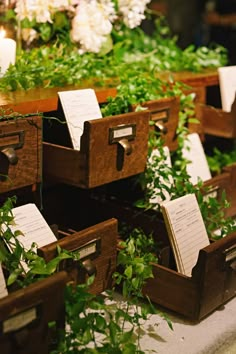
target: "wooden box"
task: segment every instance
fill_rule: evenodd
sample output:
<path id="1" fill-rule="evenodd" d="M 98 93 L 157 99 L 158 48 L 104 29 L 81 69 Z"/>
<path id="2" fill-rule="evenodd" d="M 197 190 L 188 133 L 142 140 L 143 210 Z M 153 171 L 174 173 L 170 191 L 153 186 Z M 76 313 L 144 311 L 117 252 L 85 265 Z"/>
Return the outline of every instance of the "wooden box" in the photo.
<path id="1" fill-rule="evenodd" d="M 42 151 L 42 118 L 38 116 L 21 119 L 11 119 L 0 122 L 0 193 L 6 192 L 12 190 L 27 186 L 29 186 L 41 181 L 41 171 L 42 159 L 41 155 Z"/>
<path id="2" fill-rule="evenodd" d="M 82 263 L 82 268 L 80 263 L 64 262 L 62 266 L 68 273 L 69 278 L 76 283 L 84 283 L 89 275 L 95 274 L 95 279 L 90 288 L 90 292 L 98 294 L 112 286 L 112 275 L 116 268 L 116 256 L 118 232 L 117 231 L 117 221 L 114 219 L 110 219 L 90 227 L 78 232 L 75 232 L 70 235 L 64 233 L 64 237 L 57 241 L 39 249 L 39 254 L 44 257 L 46 261 L 49 261 L 56 256 L 57 250 L 57 246 L 69 251 L 78 252 Z"/>
<path id="3" fill-rule="evenodd" d="M 206 105 L 199 104 L 198 111 L 199 117 L 201 121 L 203 126 L 203 130 L 205 134 L 211 135 L 224 138 L 236 138 L 236 98 L 232 105 L 230 112 L 226 112 L 221 109 Z"/>
<path id="4" fill-rule="evenodd" d="M 33 354 L 37 353 L 44 354 L 49 354 L 50 350 L 53 349 L 53 344 L 55 340 L 54 330 L 49 328 L 49 323 L 55 320 L 57 329 L 63 329 L 65 324 L 64 299 L 64 289 L 68 279 L 66 272 L 60 272 L 48 278 L 37 282 L 25 288 L 16 291 L 1 299 L 0 302 L 0 342 L 1 354 Z"/>
<path id="5" fill-rule="evenodd" d="M 85 122 L 83 134 L 81 138 L 81 147 L 80 151 L 74 149 L 68 145 L 66 146 L 54 143 L 53 141 L 57 136 L 53 129 L 51 140 L 43 143 L 43 169 L 45 181 L 49 180 L 61 182 L 84 188 L 90 188 L 98 186 L 133 175 L 143 172 L 145 170 L 148 148 L 149 121 L 150 115 L 149 110 L 140 112 L 134 112 Z"/>

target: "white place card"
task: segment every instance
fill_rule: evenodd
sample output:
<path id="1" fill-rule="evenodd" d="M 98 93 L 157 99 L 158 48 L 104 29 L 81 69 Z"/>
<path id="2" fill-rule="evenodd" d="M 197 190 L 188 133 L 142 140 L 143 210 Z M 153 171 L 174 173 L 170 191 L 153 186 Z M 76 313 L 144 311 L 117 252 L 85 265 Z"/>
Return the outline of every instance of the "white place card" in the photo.
<path id="1" fill-rule="evenodd" d="M 159 162 L 155 168 L 155 176 L 157 179 L 159 175 L 159 171 L 167 168 L 172 167 L 171 159 L 170 154 L 169 148 L 167 146 L 163 147 L 164 155 L 164 156 L 163 160 Z M 154 192 L 155 196 L 148 201 L 152 204 L 159 204 L 164 201 L 163 200 L 163 198 L 159 195 L 158 195 L 160 191 L 158 188 L 154 188 Z M 162 176 L 160 176 L 160 180 L 159 183 L 162 184 L 162 183 L 169 187 L 173 184 L 173 179 L 171 175 L 169 175 L 167 180 L 164 181 Z M 160 157 L 160 153 L 158 149 L 154 149 L 151 154 L 150 158 L 149 156 L 149 161 L 152 165 L 152 161 L 155 162 L 155 158 L 156 158 Z M 164 200 L 170 200 L 170 196 L 167 190 L 163 190 L 164 197 L 165 199 Z M 153 185 L 150 184 L 146 187 L 149 189 L 153 189 Z"/>
<path id="2" fill-rule="evenodd" d="M 191 276 L 192 269 L 196 264 L 199 254 L 199 250 L 209 245 L 209 240 L 203 219 L 199 207 L 195 194 L 189 194 L 174 200 L 162 203 L 162 210 L 168 233 L 169 238 L 175 258 L 178 271 L 187 276 Z"/>
<path id="3" fill-rule="evenodd" d="M 0 265 L 0 298 L 2 298 L 8 295 L 8 293 L 5 280 L 4 275 L 2 269 L 1 262 Z"/>
<path id="4" fill-rule="evenodd" d="M 201 141 L 198 134 L 197 133 L 193 133 L 188 135 L 188 139 L 186 141 L 185 146 L 183 150 L 183 154 L 184 158 L 185 158 L 191 162 L 187 165 L 187 171 L 190 177 L 191 184 L 195 184 L 199 181 L 198 180 L 199 177 L 202 181 L 206 181 L 212 178 L 211 174 L 205 154 Z"/>
<path id="5" fill-rule="evenodd" d="M 222 67 L 218 68 L 219 79 L 220 89 L 222 108 L 222 110 L 226 112 L 230 112 L 231 110 L 232 103 L 234 102 L 236 91 L 236 66 L 225 66 L 227 67 Z"/>
<path id="6" fill-rule="evenodd" d="M 17 236 L 18 240 L 22 243 L 26 250 L 30 249 L 33 242 L 36 243 L 39 248 L 58 240 L 47 223 L 40 212 L 36 205 L 32 203 L 30 203 L 11 209 L 14 217 L 14 224 L 10 227 L 13 232 L 17 230 L 21 231 L 23 235 Z"/>
<path id="7" fill-rule="evenodd" d="M 84 123 L 85 121 L 90 120 L 102 118 L 101 110 L 100 109 L 94 89 L 84 89 L 80 90 L 65 91 L 58 92 L 59 97 L 65 116 L 67 122 L 68 128 L 70 134 L 73 147 L 76 150 L 80 150 L 80 139 L 83 133 Z"/>

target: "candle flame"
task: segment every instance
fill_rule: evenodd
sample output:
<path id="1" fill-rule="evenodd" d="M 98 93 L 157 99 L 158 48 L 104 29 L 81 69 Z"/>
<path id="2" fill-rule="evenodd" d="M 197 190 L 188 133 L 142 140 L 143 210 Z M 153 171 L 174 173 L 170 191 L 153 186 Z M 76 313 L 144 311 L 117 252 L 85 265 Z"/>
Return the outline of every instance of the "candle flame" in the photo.
<path id="1" fill-rule="evenodd" d="M 0 39 L 3 39 L 5 37 L 6 33 L 6 32 L 2 26 L 0 29 Z"/>

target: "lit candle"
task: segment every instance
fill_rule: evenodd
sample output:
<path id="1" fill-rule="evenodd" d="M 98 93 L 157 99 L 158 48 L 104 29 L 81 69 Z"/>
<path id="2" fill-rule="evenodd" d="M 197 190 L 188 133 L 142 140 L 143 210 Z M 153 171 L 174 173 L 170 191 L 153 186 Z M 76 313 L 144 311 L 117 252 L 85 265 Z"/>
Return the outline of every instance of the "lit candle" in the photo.
<path id="1" fill-rule="evenodd" d="M 9 38 L 5 38 L 5 32 L 2 28 L 0 31 L 0 76 L 3 76 L 7 70 L 10 64 L 15 64 L 16 50 L 16 41 L 13 41 L 15 40 Z"/>

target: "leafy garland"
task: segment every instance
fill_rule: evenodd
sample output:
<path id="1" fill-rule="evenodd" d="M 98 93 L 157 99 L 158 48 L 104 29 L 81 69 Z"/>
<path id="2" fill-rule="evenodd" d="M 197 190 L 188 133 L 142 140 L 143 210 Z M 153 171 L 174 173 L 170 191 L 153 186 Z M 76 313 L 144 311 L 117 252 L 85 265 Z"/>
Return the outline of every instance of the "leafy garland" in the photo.
<path id="1" fill-rule="evenodd" d="M 193 45 L 183 50 L 176 45 L 176 38 L 172 37 L 169 29 L 164 19 L 161 16 L 156 22 L 156 30 L 152 36 L 148 36 L 142 29 L 138 28 L 131 30 L 127 28 L 122 28 L 118 30 L 113 30 L 112 34 L 114 44 L 111 51 L 97 54 L 89 53 L 79 55 L 76 47 L 57 42 L 49 46 L 42 46 L 26 51 L 20 51 L 17 56 L 16 64 L 10 66 L 7 72 L 0 80 L 0 90 L 7 91 L 22 89 L 26 90 L 37 87 L 53 87 L 71 85 L 84 85 L 89 84 L 93 86 L 116 86 L 120 81 L 129 79 L 134 76 L 136 76 L 141 72 L 147 75 L 153 75 L 157 76 L 159 72 L 171 72 L 186 71 L 199 72 L 207 68 L 215 68 L 227 64 L 227 52 L 223 47 L 217 46 L 212 48 L 202 47 L 196 49 Z"/>

